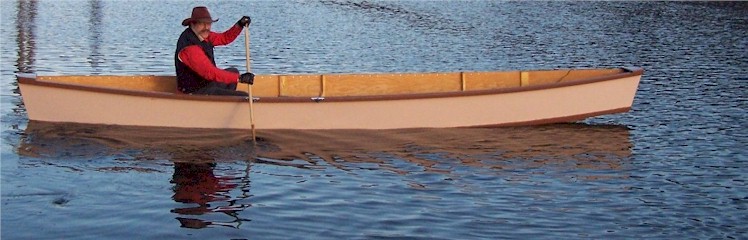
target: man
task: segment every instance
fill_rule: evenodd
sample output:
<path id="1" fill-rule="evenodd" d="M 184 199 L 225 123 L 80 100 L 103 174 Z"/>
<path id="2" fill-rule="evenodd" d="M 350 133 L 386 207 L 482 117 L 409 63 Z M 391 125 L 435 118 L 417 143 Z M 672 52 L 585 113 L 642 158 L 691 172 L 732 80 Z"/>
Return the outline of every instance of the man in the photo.
<path id="1" fill-rule="evenodd" d="M 236 91 L 237 82 L 253 84 L 254 78 L 254 73 L 245 73 L 240 75 L 237 68 L 220 69 L 216 66 L 214 55 L 214 46 L 226 45 L 234 41 L 241 32 L 244 27 L 249 25 L 251 20 L 248 16 L 244 16 L 228 30 L 222 33 L 211 32 L 211 24 L 219 19 L 213 20 L 207 8 L 203 6 L 193 8 L 191 17 L 183 20 L 182 25 L 188 27 L 183 31 L 178 40 L 175 55 L 175 64 L 178 83 L 178 90 L 183 93 L 192 94 L 249 96 L 246 92 Z"/>

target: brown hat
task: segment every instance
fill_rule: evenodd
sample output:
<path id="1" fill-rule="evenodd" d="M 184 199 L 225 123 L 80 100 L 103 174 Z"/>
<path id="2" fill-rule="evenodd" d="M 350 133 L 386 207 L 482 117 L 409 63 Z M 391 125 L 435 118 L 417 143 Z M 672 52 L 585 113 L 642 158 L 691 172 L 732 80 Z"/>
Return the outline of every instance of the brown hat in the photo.
<path id="1" fill-rule="evenodd" d="M 206 6 L 199 6 L 193 8 L 191 17 L 183 20 L 182 24 L 183 26 L 187 26 L 194 22 L 200 21 L 201 22 L 216 22 L 219 20 L 217 19 L 213 20 Z"/>

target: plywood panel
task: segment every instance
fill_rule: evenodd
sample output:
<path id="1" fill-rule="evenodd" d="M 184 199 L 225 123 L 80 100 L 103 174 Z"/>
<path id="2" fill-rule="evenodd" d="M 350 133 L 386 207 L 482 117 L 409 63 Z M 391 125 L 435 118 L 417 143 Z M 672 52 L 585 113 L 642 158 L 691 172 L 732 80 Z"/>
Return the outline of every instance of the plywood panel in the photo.
<path id="1" fill-rule="evenodd" d="M 256 75 L 255 78 L 252 90 L 253 92 L 253 97 L 275 97 L 279 96 L 279 75 Z M 246 84 L 239 84 L 237 90 L 243 91 L 247 92 L 247 88 Z"/>
<path id="2" fill-rule="evenodd" d="M 347 74 L 325 75 L 326 84 L 325 91 L 325 96 L 354 96 L 377 95 L 436 92 L 460 91 L 461 87 L 460 73 L 425 73 L 421 74 Z"/>
<path id="3" fill-rule="evenodd" d="M 528 72 L 529 82 L 530 85 L 546 84 L 570 81 L 583 79 L 600 76 L 621 72 L 621 69 L 593 69 L 573 70 L 569 70 L 566 69 L 562 70 L 534 71 Z"/>
<path id="4" fill-rule="evenodd" d="M 558 82 L 564 78 L 567 77 L 571 70 L 550 70 L 548 71 L 531 71 L 527 72 L 529 85 L 534 85 L 543 84 L 554 83 Z"/>
<path id="5" fill-rule="evenodd" d="M 464 73 L 465 89 L 466 91 L 475 90 L 480 90 L 501 88 L 510 87 L 520 87 L 520 71 L 511 71 L 509 72 L 468 72 Z"/>
<path id="6" fill-rule="evenodd" d="M 174 76 L 44 76 L 39 78 L 39 80 L 74 84 L 88 86 L 95 86 L 119 89 L 139 90 L 144 91 L 175 92 L 177 88 L 176 81 Z"/>
<path id="7" fill-rule="evenodd" d="M 574 70 L 565 78 L 561 81 L 568 81 L 584 79 L 596 77 L 605 75 L 609 75 L 623 72 L 623 70 L 619 68 L 615 68 L 617 69 L 588 69 Z"/>
<path id="8" fill-rule="evenodd" d="M 280 75 L 279 78 L 279 96 L 298 97 L 311 97 L 320 96 L 321 90 L 321 75 Z"/>

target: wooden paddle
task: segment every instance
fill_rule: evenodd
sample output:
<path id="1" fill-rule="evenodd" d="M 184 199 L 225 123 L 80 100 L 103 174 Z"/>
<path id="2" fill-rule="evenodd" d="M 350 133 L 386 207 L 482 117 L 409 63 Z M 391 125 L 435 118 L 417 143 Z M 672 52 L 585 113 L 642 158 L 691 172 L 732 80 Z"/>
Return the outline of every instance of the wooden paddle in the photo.
<path id="1" fill-rule="evenodd" d="M 253 108 L 253 103 L 252 84 L 247 84 L 248 88 L 249 99 L 249 107 L 250 119 L 252 135 L 253 144 L 257 145 L 256 144 L 256 136 L 254 119 Z M 247 72 L 251 72 L 250 61 L 249 37 L 249 25 L 248 23 L 245 27 L 245 42 L 246 62 L 246 66 Z"/>

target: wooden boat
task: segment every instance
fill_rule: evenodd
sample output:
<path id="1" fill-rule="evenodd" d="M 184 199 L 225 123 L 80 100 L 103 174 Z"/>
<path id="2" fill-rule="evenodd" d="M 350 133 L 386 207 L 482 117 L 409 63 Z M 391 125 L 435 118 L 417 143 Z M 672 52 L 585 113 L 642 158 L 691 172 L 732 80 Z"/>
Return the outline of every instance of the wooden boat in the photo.
<path id="1" fill-rule="evenodd" d="M 254 120 L 257 129 L 380 129 L 534 125 L 561 122 L 572 122 L 599 115 L 625 112 L 630 110 L 643 70 L 639 68 L 610 68 L 606 69 L 577 69 L 518 71 L 426 73 L 258 75 L 252 88 Z M 32 74 L 18 74 L 18 83 L 29 119 L 33 121 L 190 128 L 251 129 L 249 101 L 247 97 L 193 95 L 176 93 L 176 81 L 174 76 L 39 76 Z M 245 84 L 238 89 L 249 89 Z"/>

